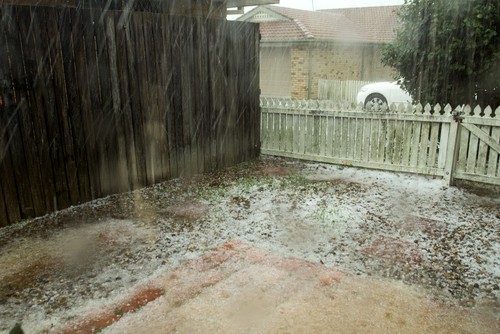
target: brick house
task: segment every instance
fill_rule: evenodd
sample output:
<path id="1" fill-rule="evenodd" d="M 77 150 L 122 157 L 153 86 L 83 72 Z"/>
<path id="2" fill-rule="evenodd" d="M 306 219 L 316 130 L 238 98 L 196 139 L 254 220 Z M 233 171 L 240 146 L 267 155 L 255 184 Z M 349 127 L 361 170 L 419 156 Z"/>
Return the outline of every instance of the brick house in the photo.
<path id="1" fill-rule="evenodd" d="M 318 95 L 318 80 L 353 80 L 376 81 L 392 80 L 395 71 L 381 64 L 381 48 L 384 43 L 392 41 L 395 35 L 394 30 L 397 24 L 397 11 L 400 6 L 393 6 L 335 9 L 316 11 L 309 11 L 273 6 L 260 6 L 242 16 L 238 20 L 260 23 L 261 41 L 261 93 L 265 96 L 279 96 L 300 99 L 315 99 Z"/>

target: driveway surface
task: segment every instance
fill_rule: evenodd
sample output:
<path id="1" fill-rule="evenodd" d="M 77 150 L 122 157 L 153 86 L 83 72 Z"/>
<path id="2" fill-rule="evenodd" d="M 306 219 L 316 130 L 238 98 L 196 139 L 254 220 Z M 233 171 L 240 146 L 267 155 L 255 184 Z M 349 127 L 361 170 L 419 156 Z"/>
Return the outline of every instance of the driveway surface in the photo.
<path id="1" fill-rule="evenodd" d="M 264 157 L 260 160 L 189 179 L 178 179 L 135 191 L 94 201 L 44 217 L 23 222 L 0 230 L 0 333 L 7 333 L 19 322 L 26 333 L 448 333 L 499 333 L 500 229 L 500 197 L 496 191 L 480 188 L 444 188 L 440 179 Z"/>

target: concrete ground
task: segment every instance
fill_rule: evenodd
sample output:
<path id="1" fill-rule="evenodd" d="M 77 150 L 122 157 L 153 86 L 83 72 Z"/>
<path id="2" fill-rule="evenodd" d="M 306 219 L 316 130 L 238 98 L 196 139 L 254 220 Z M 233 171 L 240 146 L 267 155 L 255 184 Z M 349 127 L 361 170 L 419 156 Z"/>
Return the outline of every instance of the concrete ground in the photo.
<path id="1" fill-rule="evenodd" d="M 51 331 L 55 333 L 89 333 L 93 332 L 110 333 L 499 333 L 499 323 L 495 316 L 482 309 L 453 307 L 436 301 L 421 291 L 397 281 L 358 276 L 350 276 L 318 264 L 297 259 L 280 257 L 239 242 L 229 242 L 201 257 L 188 261 L 166 275 L 156 277 L 148 283 L 136 288 L 131 294 L 112 304 L 102 307 Z"/>

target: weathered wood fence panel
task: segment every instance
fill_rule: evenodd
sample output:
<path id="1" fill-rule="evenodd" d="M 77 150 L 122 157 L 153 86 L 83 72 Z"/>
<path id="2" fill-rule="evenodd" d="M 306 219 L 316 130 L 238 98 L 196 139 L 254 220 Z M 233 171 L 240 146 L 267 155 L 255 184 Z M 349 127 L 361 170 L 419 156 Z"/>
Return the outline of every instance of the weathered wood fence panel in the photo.
<path id="1" fill-rule="evenodd" d="M 337 105 L 331 101 L 297 101 L 267 98 L 261 98 L 262 114 L 262 153 L 266 154 L 353 166 L 440 176 L 451 182 L 453 178 L 478 181 L 500 185 L 499 163 L 500 143 L 500 108 L 494 113 L 488 106 L 483 113 L 479 107 L 472 112 L 469 107 L 453 109 L 449 106 L 443 109 L 438 105 L 432 108 L 428 104 L 424 109 L 420 106 L 415 107 L 393 106 L 392 110 L 381 112 L 368 112 L 349 109 L 344 105 Z M 446 170 L 447 161 L 451 156 L 458 160 L 449 165 L 456 166 L 451 172 Z M 451 125 L 456 122 L 455 117 L 462 114 L 459 125 L 453 134 Z M 457 150 L 457 154 L 449 154 L 450 150 Z"/>
<path id="2" fill-rule="evenodd" d="M 318 99 L 323 100 L 328 100 L 341 101 L 346 102 L 352 104 L 356 104 L 356 98 L 357 94 L 362 86 L 372 83 L 374 83 L 370 81 L 348 80 L 318 80 Z"/>
<path id="3" fill-rule="evenodd" d="M 464 111 L 464 117 L 459 134 L 459 144 L 457 161 L 454 176 L 456 178 L 489 183 L 500 184 L 500 176 L 499 172 L 500 166 L 500 108 L 495 111 L 496 117 L 492 117 L 493 110 L 488 106 L 483 111 L 478 107 L 473 110 L 467 106 Z"/>
<path id="4" fill-rule="evenodd" d="M 190 175 L 230 165 L 258 155 L 260 135 L 258 60 L 258 27 L 252 24 L 202 18 L 176 17 L 156 13 L 17 6 L 0 6 L 0 226 L 111 194 L 126 191 L 176 177 Z"/>

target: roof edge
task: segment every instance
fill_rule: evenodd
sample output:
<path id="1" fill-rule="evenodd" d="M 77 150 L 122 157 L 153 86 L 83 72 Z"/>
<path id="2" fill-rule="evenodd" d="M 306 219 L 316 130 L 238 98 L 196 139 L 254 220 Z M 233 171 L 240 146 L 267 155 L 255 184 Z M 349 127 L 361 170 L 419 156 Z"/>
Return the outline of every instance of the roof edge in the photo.
<path id="1" fill-rule="evenodd" d="M 250 11 L 250 12 L 244 14 L 236 19 L 236 21 L 243 21 L 260 23 L 261 22 L 268 22 L 284 20 L 290 20 L 292 19 L 287 16 L 283 15 L 272 10 L 272 6 L 258 6 Z M 272 19 L 271 20 L 257 21 L 253 21 L 250 19 L 254 17 L 259 14 L 269 15 Z"/>

